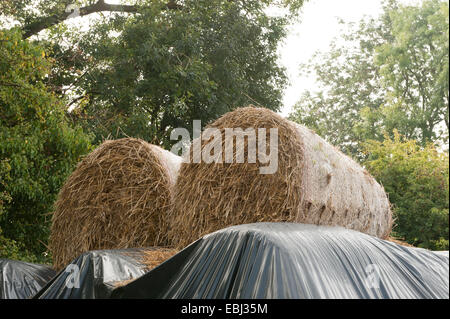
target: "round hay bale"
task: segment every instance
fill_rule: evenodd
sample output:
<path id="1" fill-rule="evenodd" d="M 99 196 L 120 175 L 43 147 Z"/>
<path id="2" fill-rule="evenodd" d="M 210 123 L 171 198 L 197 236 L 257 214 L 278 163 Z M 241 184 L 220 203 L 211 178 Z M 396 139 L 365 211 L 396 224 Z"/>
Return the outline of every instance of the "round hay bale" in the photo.
<path id="1" fill-rule="evenodd" d="M 218 140 L 211 137 L 208 141 L 201 141 L 201 149 L 211 153 L 211 144 L 218 143 L 222 158 L 220 163 L 193 162 L 193 145 L 189 154 L 191 162 L 182 163 L 175 189 L 174 205 L 170 217 L 171 229 L 169 233 L 169 241 L 173 246 L 182 247 L 194 241 L 203 235 L 231 225 L 258 222 L 277 222 L 281 221 L 342 226 L 382 238 L 386 237 L 390 232 L 392 224 L 392 216 L 389 202 L 384 190 L 366 170 L 307 128 L 285 119 L 268 109 L 249 106 L 227 113 L 206 128 L 219 128 L 222 138 Z M 272 174 L 260 174 L 260 167 L 265 167 L 259 158 L 253 163 L 249 163 L 248 138 L 236 140 L 233 145 L 233 163 L 225 163 L 226 143 L 225 128 L 254 128 L 256 132 L 256 140 L 260 140 L 257 129 L 266 128 L 266 146 L 268 151 L 270 145 L 269 128 L 278 128 L 278 169 Z M 235 163 L 237 147 L 244 147 L 245 157 L 244 163 Z"/>
<path id="2" fill-rule="evenodd" d="M 106 141 L 83 159 L 65 183 L 58 196 L 53 214 L 49 247 L 53 257 L 54 267 L 60 269 L 83 252 L 101 249 L 116 249 L 164 245 L 166 213 L 172 203 L 173 189 L 181 162 L 181 158 L 159 147 L 135 138 L 122 138 L 124 139 Z"/>

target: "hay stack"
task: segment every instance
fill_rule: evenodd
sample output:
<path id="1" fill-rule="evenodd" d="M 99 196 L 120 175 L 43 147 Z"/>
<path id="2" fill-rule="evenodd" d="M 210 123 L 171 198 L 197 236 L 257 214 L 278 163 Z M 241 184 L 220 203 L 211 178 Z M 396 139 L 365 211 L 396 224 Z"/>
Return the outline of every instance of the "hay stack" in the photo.
<path id="1" fill-rule="evenodd" d="M 267 109 L 250 106 L 228 113 L 207 127 L 219 128 L 222 135 L 222 160 L 225 149 L 224 128 L 267 128 L 267 141 L 269 145 L 269 128 L 278 128 L 278 170 L 273 174 L 261 175 L 259 169 L 261 162 L 248 163 L 247 154 L 243 164 L 235 163 L 182 163 L 175 189 L 176 196 L 170 218 L 172 228 L 169 234 L 171 245 L 182 247 L 210 232 L 232 225 L 256 222 L 273 222 L 284 221 L 328 225 L 338 225 L 379 237 L 384 238 L 391 232 L 392 216 L 389 202 L 383 188 L 375 180 L 372 176 L 354 161 L 329 144 L 316 134 L 307 128 L 287 120 Z M 208 142 L 202 141 L 202 150 Z M 247 138 L 243 144 L 246 150 Z M 234 153 L 237 146 L 235 141 Z"/>
<path id="2" fill-rule="evenodd" d="M 117 140 L 107 140 L 80 162 L 59 193 L 52 220 L 49 248 L 52 253 L 55 268 L 60 269 L 83 252 L 98 249 L 112 249 L 164 245 L 165 214 L 171 204 L 173 195 L 172 191 L 181 162 L 181 158 L 156 146 L 135 138 L 125 138 Z"/>

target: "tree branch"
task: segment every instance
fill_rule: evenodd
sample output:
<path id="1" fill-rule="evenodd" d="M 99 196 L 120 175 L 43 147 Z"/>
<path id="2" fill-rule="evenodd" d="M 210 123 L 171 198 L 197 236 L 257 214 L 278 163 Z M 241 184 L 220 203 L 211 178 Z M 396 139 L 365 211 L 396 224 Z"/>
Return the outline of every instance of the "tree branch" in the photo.
<path id="1" fill-rule="evenodd" d="M 8 82 L 0 81 L 0 86 L 15 87 L 22 87 L 21 85 L 13 83 Z"/>
<path id="2" fill-rule="evenodd" d="M 136 13 L 144 7 L 132 5 L 127 5 L 109 4 L 104 2 L 104 0 L 99 0 L 94 4 L 90 5 L 77 9 L 75 13 L 74 9 L 70 12 L 63 11 L 58 13 L 51 16 L 43 17 L 23 27 L 24 33 L 23 38 L 25 39 L 30 37 L 38 33 L 43 30 L 60 23 L 64 21 L 73 17 L 80 16 L 85 16 L 93 13 L 106 12 L 115 12 Z M 177 4 L 174 0 L 170 0 L 165 6 L 166 9 L 172 10 L 176 9 L 180 9 L 183 7 Z"/>

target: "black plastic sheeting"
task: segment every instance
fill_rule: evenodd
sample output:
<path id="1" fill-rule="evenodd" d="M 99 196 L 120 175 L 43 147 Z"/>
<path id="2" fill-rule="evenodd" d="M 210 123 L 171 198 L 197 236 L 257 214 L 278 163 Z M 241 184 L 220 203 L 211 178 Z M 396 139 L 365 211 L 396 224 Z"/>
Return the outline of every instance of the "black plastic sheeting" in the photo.
<path id="1" fill-rule="evenodd" d="M 108 298 L 113 290 L 119 282 L 137 278 L 143 275 L 146 271 L 145 267 L 140 261 L 144 249 L 124 249 L 120 250 L 103 250 L 91 251 L 84 253 L 77 258 L 70 264 L 65 267 L 60 273 L 34 296 L 35 299 L 101 299 Z"/>
<path id="2" fill-rule="evenodd" d="M 405 247 L 358 232 L 338 227 L 334 227 L 286 223 L 257 223 L 230 227 L 205 236 L 156 268 L 129 284 L 115 289 L 112 294 L 112 298 L 219 298 L 223 299 L 244 298 L 344 298 L 449 298 L 449 256 L 422 249 Z"/>
<path id="3" fill-rule="evenodd" d="M 0 299 L 28 299 L 34 295 L 48 282 L 56 275 L 56 272 L 49 266 L 25 262 L 6 259 L 0 259 Z"/>

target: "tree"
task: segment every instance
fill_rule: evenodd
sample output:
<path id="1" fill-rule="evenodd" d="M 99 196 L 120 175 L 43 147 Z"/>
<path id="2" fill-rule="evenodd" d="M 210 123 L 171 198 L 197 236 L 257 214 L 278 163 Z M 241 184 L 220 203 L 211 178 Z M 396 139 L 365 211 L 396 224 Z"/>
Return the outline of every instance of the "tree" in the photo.
<path id="1" fill-rule="evenodd" d="M 396 220 L 396 226 L 394 230 L 394 236 L 404 238 L 407 242 L 420 247 L 439 250 L 449 250 L 449 160 L 448 153 L 438 151 L 434 145 L 430 143 L 423 148 L 413 140 L 403 139 L 395 129 L 393 139 L 386 135 L 385 140 L 381 142 L 372 140 L 365 143 L 363 147 L 368 159 L 363 163 L 368 170 L 384 187 L 394 208 L 394 216 Z"/>
<path id="2" fill-rule="evenodd" d="M 387 132 L 392 138 L 394 128 L 407 138 L 418 140 L 422 146 L 431 141 L 448 142 L 448 36 L 448 3 L 437 0 L 425 0 L 421 6 L 404 6 L 392 1 L 385 4 L 384 13 L 380 18 L 362 20 L 358 26 L 350 24 L 347 32 L 341 38 L 345 44 L 339 45 L 336 39 L 328 52 L 316 54 L 312 61 L 301 68 L 305 72 L 316 72 L 319 90 L 304 93 L 291 114 L 290 118 L 313 128 L 335 145 L 339 145 L 344 151 L 357 157 L 361 157 L 361 142 L 367 139 L 383 140 L 383 132 Z"/>
<path id="3" fill-rule="evenodd" d="M 55 1 L 55 6 L 49 6 L 48 2 L 45 4 L 40 3 L 47 15 L 41 16 L 26 16 L 23 31 L 24 38 L 30 37 L 38 33 L 43 30 L 51 27 L 73 17 L 89 15 L 95 13 L 108 12 L 136 13 L 146 8 L 145 6 L 135 5 L 111 4 L 107 3 L 103 0 L 99 0 L 93 3 L 89 2 L 90 3 L 84 6 L 82 5 L 87 1 L 59 1 Z M 24 3 L 28 4 L 30 1 L 14 1 L 16 5 L 7 2 L 4 4 L 5 8 L 12 12 L 11 8 L 18 7 L 23 14 L 25 8 Z M 169 1 L 165 3 L 164 8 L 170 10 L 183 8 L 182 6 L 177 4 L 173 1 Z"/>
<path id="4" fill-rule="evenodd" d="M 65 98 L 70 97 L 68 116 L 96 134 L 96 142 L 106 136 L 117 137 L 132 135 L 159 144 L 170 145 L 169 129 L 181 126 L 191 129 L 193 118 L 200 119 L 205 124 L 230 110 L 249 103 L 258 104 L 277 111 L 281 104 L 281 94 L 287 82 L 285 70 L 278 65 L 277 47 L 285 35 L 285 25 L 297 15 L 304 0 L 227 0 L 197 1 L 137 0 L 118 5 L 110 5 L 101 0 L 91 1 L 84 0 L 72 1 L 63 0 L 37 1 L 32 11 L 24 4 L 27 0 L 6 3 L 7 13 L 22 29 L 25 36 L 44 30 L 39 37 L 41 43 L 46 45 L 55 63 L 46 83 L 55 93 Z M 112 14 L 97 16 L 89 31 L 81 31 L 74 27 L 69 28 L 62 22 L 69 18 L 68 5 L 73 3 L 79 6 L 77 13 L 82 16 L 106 11 Z M 284 8 L 286 14 L 280 17 L 269 17 L 265 10 L 272 5 Z"/>
<path id="5" fill-rule="evenodd" d="M 122 1 L 125 2 L 135 2 L 132 4 L 114 4 L 106 3 L 105 0 L 5 0 L 0 1 L 0 23 L 2 18 L 11 18 L 22 27 L 24 38 L 27 38 L 37 34 L 41 31 L 52 27 L 74 17 L 90 15 L 96 13 L 111 12 L 130 13 L 135 14 L 155 6 L 163 10 L 172 10 L 191 9 L 182 1 L 168 0 L 161 5 L 161 1 L 157 0 L 148 0 Z M 291 13 L 298 12 L 302 5 L 304 0 L 281 0 L 276 1 L 266 0 L 262 0 L 261 3 L 281 6 L 288 9 Z M 232 2 L 235 0 L 226 0 Z"/>
<path id="6" fill-rule="evenodd" d="M 82 155 L 89 151 L 91 138 L 78 127 L 68 123 L 64 112 L 65 108 L 45 86 L 43 80 L 50 72 L 51 60 L 47 58 L 43 48 L 38 45 L 22 40 L 21 32 L 17 30 L 0 30 L 0 202 L 0 257 L 21 258 L 28 260 L 39 261 L 45 260 L 43 255 L 49 230 L 49 220 L 48 215 L 60 187 Z"/>
<path id="7" fill-rule="evenodd" d="M 286 82 L 285 72 L 277 63 L 277 46 L 285 34 L 285 27 L 289 19 L 297 14 L 303 0 L 258 1 L 254 0 L 171 1 L 159 0 L 129 0 L 120 5 L 113 5 L 101 0 L 5 0 L 0 2 L 0 139 L 0 255 L 34 261 L 42 258 L 48 231 L 48 214 L 61 185 L 80 157 L 91 149 L 92 139 L 96 144 L 105 136 L 116 138 L 126 135 L 140 137 L 157 144 L 170 144 L 169 130 L 176 126 L 190 127 L 193 119 L 201 119 L 204 125 L 227 111 L 250 102 L 277 109 L 281 103 L 281 92 Z M 75 14 L 93 17 L 88 31 L 64 23 Z M 289 10 L 284 17 L 270 17 L 265 13 L 268 6 L 276 3 Z"/>
<path id="8" fill-rule="evenodd" d="M 262 105 L 274 110 L 279 109 L 286 78 L 284 69 L 277 64 L 277 48 L 280 41 L 285 35 L 286 17 L 270 17 L 265 14 L 266 3 L 257 0 L 237 1 L 214 0 L 210 1 L 187 0 L 182 3 L 189 10 L 161 10 L 153 0 L 153 6 L 141 11 L 139 15 L 127 16 L 116 15 L 92 27 L 88 34 L 82 36 L 77 45 L 69 54 L 85 62 L 77 64 L 78 74 L 73 72 L 65 78 L 55 76 L 56 87 L 66 86 L 70 83 L 77 83 L 73 87 L 72 117 L 96 134 L 97 141 L 106 136 L 119 137 L 127 135 L 142 138 L 153 143 L 169 145 L 170 130 L 175 127 L 192 128 L 192 119 L 200 119 L 204 124 L 237 107 L 251 103 Z M 52 74 L 65 74 L 59 71 Z"/>
<path id="9" fill-rule="evenodd" d="M 392 109 L 400 106 L 397 116 L 402 116 L 414 130 L 410 134 L 423 144 L 438 139 L 448 141 L 448 133 L 449 121 L 448 117 L 449 97 L 449 11 L 448 2 L 435 1 L 424 1 L 421 7 L 405 6 L 388 12 L 392 21 L 391 33 L 393 40 L 385 43 L 376 48 L 375 62 L 379 67 L 387 92 L 387 106 Z M 436 125 L 444 123 L 446 130 L 440 132 L 436 130 Z"/>

